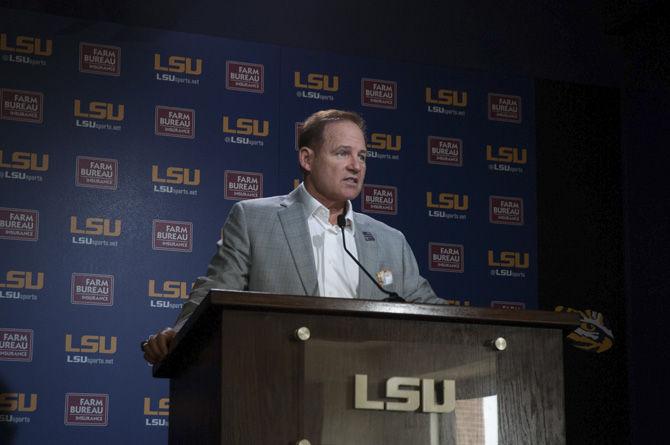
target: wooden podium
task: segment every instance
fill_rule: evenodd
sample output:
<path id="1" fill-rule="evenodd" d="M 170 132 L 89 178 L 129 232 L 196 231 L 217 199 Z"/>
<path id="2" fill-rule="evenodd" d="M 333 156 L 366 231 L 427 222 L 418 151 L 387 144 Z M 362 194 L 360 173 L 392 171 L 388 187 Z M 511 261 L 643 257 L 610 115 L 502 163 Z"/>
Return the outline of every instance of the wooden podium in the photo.
<path id="1" fill-rule="evenodd" d="M 213 290 L 176 337 L 168 358 L 154 369 L 154 376 L 170 378 L 169 444 L 334 445 L 565 444 L 562 346 L 562 329 L 573 328 L 579 323 L 577 315 L 537 311 L 522 311 L 326 298 L 303 297 Z"/>

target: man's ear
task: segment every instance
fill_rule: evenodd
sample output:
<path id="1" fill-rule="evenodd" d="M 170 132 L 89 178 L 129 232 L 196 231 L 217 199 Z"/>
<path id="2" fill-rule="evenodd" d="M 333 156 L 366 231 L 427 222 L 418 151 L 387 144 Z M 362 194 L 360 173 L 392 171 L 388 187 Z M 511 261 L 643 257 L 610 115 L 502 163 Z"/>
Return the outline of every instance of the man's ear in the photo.
<path id="1" fill-rule="evenodd" d="M 311 166 L 314 158 L 315 152 L 310 147 L 304 146 L 299 149 L 299 162 L 301 167 L 303 171 L 307 172 L 311 172 Z"/>

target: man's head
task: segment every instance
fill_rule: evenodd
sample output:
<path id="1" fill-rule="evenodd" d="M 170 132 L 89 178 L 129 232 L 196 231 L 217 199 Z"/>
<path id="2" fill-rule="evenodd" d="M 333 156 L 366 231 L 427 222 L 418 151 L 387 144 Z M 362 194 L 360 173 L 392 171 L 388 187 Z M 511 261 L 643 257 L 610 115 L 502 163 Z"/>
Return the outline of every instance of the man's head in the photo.
<path id="1" fill-rule="evenodd" d="M 357 113 L 337 110 L 323 110 L 313 114 L 305 121 L 299 140 L 299 162 L 304 174 L 305 185 L 310 193 L 325 206 L 329 208 L 336 207 L 357 197 L 362 188 L 366 170 L 365 162 L 367 154 L 365 135 L 365 123 Z"/>

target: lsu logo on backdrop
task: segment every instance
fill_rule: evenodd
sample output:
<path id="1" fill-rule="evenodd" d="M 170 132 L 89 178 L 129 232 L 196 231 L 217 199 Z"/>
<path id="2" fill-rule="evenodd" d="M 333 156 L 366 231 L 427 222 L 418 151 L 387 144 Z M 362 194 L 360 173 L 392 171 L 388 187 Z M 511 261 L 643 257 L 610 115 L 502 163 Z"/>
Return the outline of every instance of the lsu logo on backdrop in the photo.
<path id="1" fill-rule="evenodd" d="M 152 227 L 152 250 L 159 250 L 185 252 L 192 252 L 193 242 L 193 226 L 192 222 L 157 220 L 153 220 Z"/>
<path id="2" fill-rule="evenodd" d="M 463 164 L 463 143 L 462 139 L 433 136 L 428 136 L 427 145 L 428 163 L 433 164 L 461 167 Z"/>
<path id="3" fill-rule="evenodd" d="M 120 76 L 121 72 L 121 48 L 114 46 L 80 42 L 79 49 L 79 71 L 83 73 L 116 76 Z"/>
<path id="4" fill-rule="evenodd" d="M 118 160 L 114 159 L 92 157 L 86 156 L 77 156 L 75 161 L 76 167 L 75 186 L 82 187 L 116 190 L 118 186 Z"/>
<path id="5" fill-rule="evenodd" d="M 516 310 L 524 310 L 526 307 L 525 303 L 521 302 L 506 301 L 498 300 L 491 300 L 490 307 L 495 309 Z"/>
<path id="6" fill-rule="evenodd" d="M 402 135 L 394 135 L 383 133 L 372 132 L 367 145 L 368 150 L 367 155 L 368 158 L 399 160 L 400 158 L 399 153 L 402 148 Z"/>
<path id="7" fill-rule="evenodd" d="M 434 271 L 441 272 L 464 273 L 464 246 L 459 244 L 447 244 L 431 242 L 429 244 L 429 270 Z"/>
<path id="8" fill-rule="evenodd" d="M 114 365 L 114 359 L 106 357 L 116 355 L 118 338 L 116 336 L 82 335 L 65 334 L 65 342 L 66 362 L 72 364 L 103 365 Z"/>
<path id="9" fill-rule="evenodd" d="M 487 263 L 491 276 L 507 278 L 526 278 L 526 272 L 530 266 L 530 254 L 527 252 L 505 251 L 496 251 L 490 248 L 487 253 Z"/>
<path id="10" fill-rule="evenodd" d="M 523 165 L 527 164 L 528 155 L 526 148 L 499 146 L 496 148 L 489 144 L 486 147 L 486 160 L 489 162 L 488 169 L 492 171 L 497 171 L 509 173 L 523 173 L 524 171 Z"/>
<path id="11" fill-rule="evenodd" d="M 381 185 L 365 184 L 361 196 L 362 201 L 361 206 L 363 212 L 396 215 L 398 211 L 398 194 L 397 187 Z"/>
<path id="12" fill-rule="evenodd" d="M 44 95 L 40 92 L 6 89 L 0 89 L 0 119 L 41 124 L 43 123 Z"/>
<path id="13" fill-rule="evenodd" d="M 49 154 L 40 154 L 32 152 L 27 152 L 17 151 L 9 153 L 0 149 L 0 169 L 8 169 L 6 170 L 0 170 L 0 179 L 13 179 L 30 182 L 33 181 L 42 182 L 45 178 L 40 174 L 30 174 L 27 172 L 45 172 L 49 170 Z"/>
<path id="14" fill-rule="evenodd" d="M 0 33 L 0 52 L 3 52 L 2 56 L 2 60 L 8 62 L 26 64 L 34 66 L 39 65 L 44 67 L 47 63 L 46 58 L 50 57 L 53 53 L 53 40 L 34 36 L 27 36 L 19 35 L 11 38 L 7 33 Z"/>
<path id="15" fill-rule="evenodd" d="M 148 282 L 148 296 L 151 300 L 150 303 L 150 307 L 154 308 L 171 309 L 180 309 L 183 305 L 182 301 L 188 299 L 189 294 L 189 287 L 188 283 L 184 281 L 166 280 L 162 281 L 158 281 L 159 285 L 156 280 L 150 279 Z M 193 284 L 191 284 L 190 288 L 193 289 Z"/>
<path id="16" fill-rule="evenodd" d="M 226 60 L 226 89 L 236 91 L 256 93 L 264 93 L 264 65 L 252 63 Z"/>
<path id="17" fill-rule="evenodd" d="M 25 209 L 4 208 L 0 207 L 0 239 L 28 241 L 37 241 L 39 237 L 39 210 Z"/>
<path id="18" fill-rule="evenodd" d="M 65 393 L 65 403 L 64 424 L 70 426 L 108 426 L 109 402 L 109 394 L 79 393 Z"/>
<path id="19" fill-rule="evenodd" d="M 27 414 L 34 413 L 38 409 L 38 394 L 32 393 L 2 392 L 4 393 L 0 393 L 0 422 L 15 423 L 30 423 L 31 417 Z"/>
<path id="20" fill-rule="evenodd" d="M 468 103 L 468 95 L 467 91 L 461 91 L 445 89 L 434 89 L 431 87 L 425 87 L 425 102 L 427 105 L 427 112 L 441 114 L 459 116 L 465 116 Z"/>
<path id="21" fill-rule="evenodd" d="M 398 93 L 396 81 L 382 80 L 378 79 L 362 78 L 361 81 L 361 106 L 391 109 L 397 109 Z"/>
<path id="22" fill-rule="evenodd" d="M 524 225 L 523 199 L 516 197 L 493 196 L 489 196 L 489 222 L 494 224 L 517 225 Z"/>
<path id="23" fill-rule="evenodd" d="M 305 73 L 298 71 L 294 71 L 294 80 L 293 84 L 296 89 L 296 97 L 305 99 L 331 101 L 335 100 L 334 93 L 339 92 L 339 85 L 340 77 L 336 75 L 317 73 Z"/>
<path id="24" fill-rule="evenodd" d="M 494 93 L 488 93 L 488 119 L 490 120 L 515 123 L 522 123 L 522 100 L 520 96 Z"/>
<path id="25" fill-rule="evenodd" d="M 155 135 L 164 136 L 194 139 L 195 135 L 195 110 L 189 109 L 157 105 L 155 108 Z"/>
<path id="26" fill-rule="evenodd" d="M 247 172 L 226 170 L 224 174 L 225 182 L 225 187 L 224 198 L 230 200 L 244 200 L 248 199 L 259 198 L 263 196 L 263 174 L 255 172 Z"/>
<path id="27" fill-rule="evenodd" d="M 200 76 L 203 71 L 203 60 L 198 58 L 194 59 L 190 57 L 173 55 L 165 57 L 159 53 L 154 53 L 154 61 L 155 79 L 161 81 L 173 82 L 178 84 L 193 85 L 199 85 L 200 81 L 196 76 Z"/>
<path id="28" fill-rule="evenodd" d="M 223 115 L 222 130 L 225 135 L 224 141 L 227 143 L 261 147 L 265 144 L 264 140 L 257 138 L 265 138 L 269 136 L 270 132 L 270 122 L 267 120 L 261 120 L 253 118 L 242 117 L 238 118 L 233 118 Z"/>
<path id="29" fill-rule="evenodd" d="M 469 196 L 466 194 L 460 194 L 440 192 L 435 194 L 426 191 L 426 206 L 428 210 L 428 217 L 458 220 L 467 220 L 467 215 L 466 213 L 469 209 Z"/>
<path id="30" fill-rule="evenodd" d="M 168 427 L 168 420 L 170 403 L 170 399 L 166 397 L 158 399 L 157 401 L 149 397 L 144 397 L 143 411 L 145 418 L 145 426 L 149 426 Z"/>
<path id="31" fill-rule="evenodd" d="M 122 130 L 122 126 L 116 123 L 123 121 L 125 116 L 125 108 L 124 104 L 120 104 L 116 105 L 112 103 L 97 101 L 89 101 L 82 104 L 82 100 L 78 99 L 74 99 L 74 113 L 76 127 L 93 129 L 118 131 Z"/>
<path id="32" fill-rule="evenodd" d="M 101 274 L 73 273 L 71 276 L 71 304 L 97 305 L 100 306 L 112 306 L 114 302 L 114 276 Z"/>
<path id="33" fill-rule="evenodd" d="M 5 278 L 0 281 L 0 299 L 17 300 L 27 300 L 34 301 L 38 300 L 38 296 L 33 292 L 44 289 L 45 274 L 42 272 L 8 270 L 5 275 Z"/>
<path id="34" fill-rule="evenodd" d="M 200 169 L 195 169 L 173 166 L 162 169 L 157 165 L 152 165 L 152 175 L 153 191 L 156 193 L 166 193 L 180 195 L 197 196 L 198 192 L 197 188 L 201 182 L 201 173 Z"/>
<path id="35" fill-rule="evenodd" d="M 33 345 L 34 331 L 30 329 L 0 328 L 0 361 L 14 361 L 31 362 L 33 357 Z"/>
<path id="36" fill-rule="evenodd" d="M 72 235 L 71 240 L 73 244 L 112 247 L 118 247 L 118 241 L 110 239 L 121 236 L 122 224 L 122 220 L 118 219 L 112 220 L 107 218 L 95 217 L 90 217 L 82 219 L 73 214 L 70 218 L 70 232 Z"/>

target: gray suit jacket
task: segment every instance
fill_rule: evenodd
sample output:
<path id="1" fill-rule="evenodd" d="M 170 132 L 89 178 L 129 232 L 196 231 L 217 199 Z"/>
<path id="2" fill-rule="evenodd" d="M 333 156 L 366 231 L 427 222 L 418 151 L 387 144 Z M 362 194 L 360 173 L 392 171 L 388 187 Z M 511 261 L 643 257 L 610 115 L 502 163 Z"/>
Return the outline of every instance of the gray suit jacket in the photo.
<path id="1" fill-rule="evenodd" d="M 222 230 L 222 237 L 218 243 L 218 251 L 209 264 L 206 276 L 199 277 L 177 320 L 175 328 L 179 329 L 212 288 L 235 290 L 244 290 L 294 295 L 318 295 L 318 282 L 309 229 L 302 200 L 302 193 L 297 189 L 288 195 L 241 201 L 233 206 Z M 384 287 L 388 290 L 394 291 L 409 302 L 441 303 L 426 280 L 420 276 L 416 260 L 403 234 L 399 231 L 364 214 L 354 213 L 355 236 L 358 259 L 373 276 L 382 269 L 391 270 L 394 282 Z M 387 297 L 360 271 L 358 298 L 380 300 Z"/>

